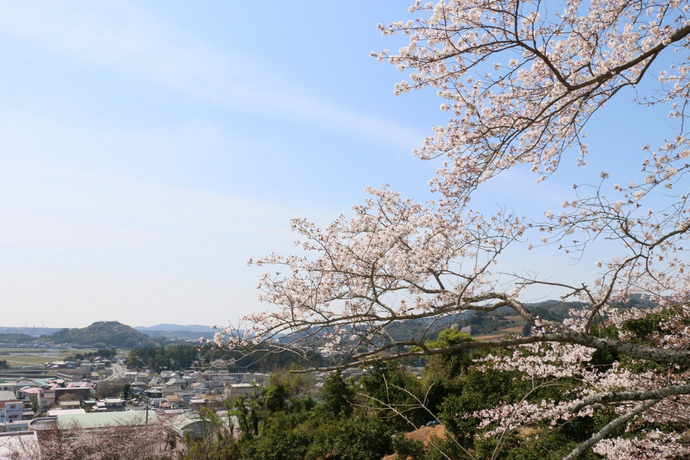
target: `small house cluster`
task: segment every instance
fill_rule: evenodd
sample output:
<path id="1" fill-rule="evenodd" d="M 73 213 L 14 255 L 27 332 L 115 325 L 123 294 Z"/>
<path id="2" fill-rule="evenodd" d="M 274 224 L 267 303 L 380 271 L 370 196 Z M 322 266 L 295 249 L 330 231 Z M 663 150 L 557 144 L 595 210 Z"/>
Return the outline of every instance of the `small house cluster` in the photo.
<path id="1" fill-rule="evenodd" d="M 30 444 L 40 430 L 78 426 L 93 429 L 126 424 L 131 425 L 155 423 L 161 415 L 167 420 L 174 419 L 174 426 L 179 436 L 200 434 L 199 408 L 206 407 L 215 411 L 222 408 L 222 401 L 230 398 L 255 394 L 267 380 L 267 374 L 230 372 L 226 370 L 193 370 L 152 372 L 126 368 L 122 362 L 114 363 L 98 358 L 92 361 L 73 362 L 61 361 L 46 363 L 45 371 L 25 370 L 21 376 L 0 376 L 0 450 L 21 438 Z"/>

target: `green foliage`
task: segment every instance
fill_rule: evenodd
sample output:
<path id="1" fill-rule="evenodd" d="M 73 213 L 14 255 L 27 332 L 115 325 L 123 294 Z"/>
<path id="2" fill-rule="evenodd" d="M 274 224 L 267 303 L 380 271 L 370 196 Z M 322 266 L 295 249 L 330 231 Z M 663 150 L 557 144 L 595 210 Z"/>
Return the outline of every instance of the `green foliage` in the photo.
<path id="1" fill-rule="evenodd" d="M 399 459 L 416 460 L 436 460 L 461 459 L 470 458 L 466 450 L 452 439 L 446 438 L 440 439 L 436 437 L 432 437 L 426 446 L 421 442 L 401 435 L 395 437 L 393 440 L 394 449 L 397 454 Z"/>
<path id="2" fill-rule="evenodd" d="M 34 395 L 30 397 L 31 408 L 34 413 L 38 413 L 40 409 L 38 398 L 36 395 Z"/>
<path id="3" fill-rule="evenodd" d="M 429 341 L 425 344 L 430 348 L 442 348 L 447 347 L 458 344 L 464 342 L 472 341 L 474 340 L 470 334 L 453 329 L 447 329 L 440 332 L 436 340 L 432 341 Z"/>
<path id="4" fill-rule="evenodd" d="M 427 357 L 426 374 L 426 380 L 446 382 L 465 372 L 472 360 L 471 353 L 467 350 L 462 350 L 452 353 L 444 353 Z M 436 341 L 427 341 L 426 346 L 431 349 L 440 348 L 446 348 L 464 342 L 468 342 L 474 340 L 470 334 L 465 333 L 452 329 L 447 329 L 440 332 Z"/>
<path id="5" fill-rule="evenodd" d="M 260 411 L 258 399 L 248 399 L 242 396 L 240 396 L 233 400 L 229 405 L 231 415 L 237 417 L 237 422 L 241 435 L 242 439 L 247 439 L 257 434 L 260 420 Z"/>
<path id="6" fill-rule="evenodd" d="M 405 373 L 397 361 L 390 361 L 375 364 L 367 368 L 367 372 L 357 383 L 361 393 L 362 404 L 373 408 L 377 413 L 379 418 L 383 420 L 396 431 L 408 430 L 411 424 L 417 426 L 427 422 L 429 415 L 419 402 L 424 400 L 421 384 L 416 377 Z"/>
<path id="7" fill-rule="evenodd" d="M 375 418 L 352 418 L 344 420 L 333 420 L 319 428 L 315 433 L 313 441 L 308 451 L 306 458 L 310 460 L 316 460 L 325 458 L 339 460 L 379 460 L 390 451 L 392 430 L 380 420 Z"/>
<path id="8" fill-rule="evenodd" d="M 271 376 L 268 386 L 255 397 L 236 399 L 229 403 L 230 414 L 236 418 L 241 434 L 236 442 L 217 440 L 192 445 L 197 458 L 259 459 L 379 459 L 395 450 L 401 458 L 420 460 L 460 459 L 469 458 L 469 451 L 476 459 L 488 458 L 524 460 L 545 460 L 561 458 L 616 416 L 612 409 L 598 409 L 593 417 L 574 418 L 555 427 L 536 424 L 531 432 L 511 432 L 486 438 L 484 434 L 496 425 L 479 429 L 479 420 L 470 415 L 476 411 L 520 401 L 563 400 L 577 382 L 566 379 L 548 380 L 524 380 L 521 373 L 472 368 L 471 359 L 485 355 L 488 351 L 461 352 L 436 356 L 428 361 L 422 380 L 406 373 L 398 362 L 392 361 L 369 366 L 358 381 L 346 381 L 338 371 L 326 376 L 318 401 L 311 397 L 312 384 L 301 374 L 278 373 Z M 408 438 L 403 434 L 435 418 L 444 425 L 447 437 L 426 445 Z M 455 330 L 446 330 L 426 345 L 433 348 L 450 346 L 472 338 Z M 595 365 L 604 367 L 612 357 L 601 355 Z M 493 355 L 506 355 L 511 352 L 505 349 L 490 350 Z M 596 458 L 590 450 L 582 458 Z M 401 433 L 392 439 L 393 432 Z"/>
<path id="9" fill-rule="evenodd" d="M 332 373 L 325 379 L 322 390 L 321 396 L 323 400 L 323 405 L 325 410 L 331 417 L 336 418 L 343 417 L 347 418 L 352 414 L 353 408 L 352 403 L 355 393 L 353 387 L 344 380 L 340 371 L 337 371 Z"/>
<path id="10" fill-rule="evenodd" d="M 193 362 L 198 359 L 198 347 L 190 345 L 169 345 L 164 347 L 151 346 L 136 348 L 129 352 L 126 362 L 128 366 L 145 367 L 157 371 L 164 369 L 181 370 L 191 367 Z"/>
<path id="11" fill-rule="evenodd" d="M 95 393 L 97 397 L 102 398 L 117 397 L 123 394 L 125 387 L 129 385 L 122 381 L 110 380 L 104 380 L 97 383 L 96 386 Z"/>
<path id="12" fill-rule="evenodd" d="M 122 391 L 122 399 L 127 400 L 131 398 L 132 396 L 132 389 L 131 384 L 127 383 L 126 383 Z"/>
<path id="13" fill-rule="evenodd" d="M 510 460 L 560 460 L 573 450 L 579 443 L 568 436 L 559 428 L 550 429 L 546 427 L 528 435 L 522 435 L 516 432 L 512 432 L 488 438 L 478 438 L 475 444 L 476 448 L 475 452 L 477 458 L 492 458 Z M 586 460 L 600 458 L 590 451 L 579 457 L 580 460 Z"/>
<path id="14" fill-rule="evenodd" d="M 297 406 L 299 413 L 301 408 L 305 407 L 305 404 L 299 402 L 301 394 L 305 393 L 308 382 L 306 378 L 302 375 L 291 375 L 287 373 L 278 373 L 271 375 L 268 386 L 264 391 L 262 395 L 266 409 L 270 412 L 287 411 Z"/>
<path id="15" fill-rule="evenodd" d="M 303 460 L 307 452 L 311 439 L 306 433 L 296 432 L 283 433 L 272 431 L 271 433 L 259 439 L 256 443 L 243 445 L 238 458 L 243 458 L 261 460 Z"/>
<path id="16" fill-rule="evenodd" d="M 235 349 L 221 348 L 211 343 L 207 343 L 199 349 L 199 359 L 207 365 L 217 360 L 224 360 L 228 362 L 228 370 L 247 372 L 264 372 L 264 373 L 284 371 L 295 367 L 300 368 L 307 367 L 311 367 L 315 365 L 323 365 L 323 358 L 317 353 L 313 351 L 306 352 L 306 360 L 299 355 L 288 350 L 279 351 L 271 350 L 264 345 L 252 350 L 251 357 L 246 356 L 245 350 L 239 348 Z"/>
<path id="17" fill-rule="evenodd" d="M 202 435 L 200 438 L 192 438 L 187 435 L 184 440 L 187 447 L 187 451 L 184 457 L 185 460 L 222 460 L 224 459 L 231 460 L 236 458 L 238 448 L 231 431 L 225 423 L 214 413 L 206 408 L 201 408 L 199 415 L 200 415 L 203 424 Z"/>
<path id="18" fill-rule="evenodd" d="M 422 442 L 409 438 L 403 435 L 394 436 L 393 443 L 394 452 L 398 455 L 398 458 L 416 460 L 423 460 L 426 455 L 426 448 Z"/>
<path id="19" fill-rule="evenodd" d="M 32 342 L 36 339 L 26 334 L 18 333 L 2 333 L 0 336 L 0 343 L 4 343 L 23 344 Z"/>
<path id="20" fill-rule="evenodd" d="M 292 418 L 286 413 L 273 414 L 265 420 L 264 427 L 259 437 L 252 439 L 252 442 L 245 442 L 240 444 L 239 458 L 246 459 L 269 460 L 303 460 L 306 456 L 313 437 L 307 432 L 292 426 Z"/>
<path id="21" fill-rule="evenodd" d="M 594 429 L 598 431 L 607 425 L 618 417 L 618 415 L 615 410 L 613 406 L 605 406 L 595 409 L 593 417 L 594 425 Z M 616 430 L 613 435 L 616 436 L 620 436 L 624 434 L 626 427 L 625 423 Z"/>

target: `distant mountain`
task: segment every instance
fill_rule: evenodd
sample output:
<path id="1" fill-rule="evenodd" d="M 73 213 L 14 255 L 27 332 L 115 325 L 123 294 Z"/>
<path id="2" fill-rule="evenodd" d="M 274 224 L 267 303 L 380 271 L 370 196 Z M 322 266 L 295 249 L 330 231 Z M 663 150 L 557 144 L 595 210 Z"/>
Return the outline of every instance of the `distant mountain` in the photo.
<path id="1" fill-rule="evenodd" d="M 197 340 L 201 338 L 210 339 L 214 337 L 216 330 L 212 329 L 209 325 L 188 325 L 166 324 L 159 324 L 148 327 L 137 327 L 134 329 L 154 338 L 166 338 L 172 340 Z"/>
<path id="2" fill-rule="evenodd" d="M 120 323 L 116 321 L 111 321 L 107 322 L 96 322 L 85 328 L 62 329 L 52 334 L 40 337 L 40 340 L 77 345 L 90 346 L 98 348 L 103 347 L 130 348 L 145 346 L 152 346 L 157 345 L 157 342 L 147 335 L 129 326 Z"/>
<path id="3" fill-rule="evenodd" d="M 470 327 L 473 335 L 484 336 L 488 335 L 521 334 L 526 323 L 515 311 L 508 307 L 503 307 L 491 312 L 476 312 L 466 311 L 456 315 L 443 318 L 437 318 L 432 321 L 425 319 L 409 320 L 391 323 L 386 328 L 386 333 L 396 340 L 400 341 L 424 338 L 430 340 L 435 339 L 440 331 L 455 326 L 461 328 Z M 561 322 L 568 316 L 568 312 L 572 309 L 582 308 L 585 303 L 577 302 L 566 302 L 555 300 L 551 300 L 537 303 L 527 304 L 527 308 L 540 317 L 552 321 Z"/>

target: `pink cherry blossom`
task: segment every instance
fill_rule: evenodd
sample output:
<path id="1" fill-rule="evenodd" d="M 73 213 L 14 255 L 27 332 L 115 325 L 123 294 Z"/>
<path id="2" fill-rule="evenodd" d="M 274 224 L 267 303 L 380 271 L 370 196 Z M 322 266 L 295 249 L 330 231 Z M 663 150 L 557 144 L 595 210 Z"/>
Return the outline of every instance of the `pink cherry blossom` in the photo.
<path id="1" fill-rule="evenodd" d="M 410 9 L 413 19 L 378 26 L 384 35 L 402 35 L 409 42 L 396 52 L 382 51 L 373 55 L 401 70 L 406 77 L 395 85 L 396 95 L 430 86 L 442 100 L 441 110 L 451 116 L 446 125 L 436 127 L 415 154 L 424 160 L 443 159 L 437 174 L 430 182 L 438 201 L 418 203 L 387 188 L 369 189 L 370 198 L 322 229 L 306 219 L 294 219 L 293 228 L 299 235 L 297 255 L 268 255 L 252 263 L 273 268 L 260 281 L 261 300 L 273 305 L 268 311 L 247 316 L 241 325 L 225 328 L 215 342 L 235 346 L 264 345 L 306 353 L 311 339 L 351 359 L 337 368 L 373 360 L 501 346 L 513 347 L 512 356 L 490 356 L 476 365 L 521 372 L 526 378 L 548 381 L 568 378 L 582 383 L 562 400 L 506 404 L 475 414 L 496 434 L 538 421 L 556 422 L 590 414 L 597 406 L 612 405 L 619 417 L 571 453 L 573 457 L 587 449 L 610 458 L 638 458 L 649 452 L 656 458 L 690 455 L 677 433 L 644 428 L 643 421 L 684 427 L 689 400 L 690 333 L 690 277 L 686 269 L 690 236 L 688 139 L 684 122 L 690 87 L 688 52 L 690 41 L 690 8 L 681 1 L 568 1 L 560 4 L 511 0 L 445 0 L 434 5 L 415 2 Z M 573 185 L 574 197 L 554 197 L 564 210 L 560 215 L 544 209 L 545 223 L 501 210 L 490 216 L 469 208 L 475 188 L 521 163 L 530 164 L 537 181 L 547 180 L 573 148 L 578 152 L 577 164 L 584 165 L 590 151 L 583 139 L 593 116 L 628 87 L 636 89 L 636 104 L 666 106 L 677 134 L 671 139 L 650 139 L 658 147 L 639 146 L 649 157 L 642 162 L 639 176 L 611 186 L 608 172 L 596 173 L 596 183 Z M 534 328 L 533 335 L 464 342 L 442 349 L 427 349 L 425 327 L 406 339 L 394 338 L 387 327 L 403 320 L 419 320 L 428 325 L 442 318 L 496 310 L 507 306 Z M 558 274 L 516 274 L 505 268 L 505 251 L 519 248 L 561 251 L 577 259 L 587 253 L 594 243 L 607 245 L 618 255 L 596 262 L 594 282 L 558 278 Z M 525 286 L 553 286 L 565 291 L 563 298 L 585 303 L 562 324 L 535 316 L 520 297 Z M 625 356 L 627 365 L 617 361 L 604 371 L 593 368 L 590 361 L 596 349 Z M 653 332 L 640 336 L 628 325 L 645 318 L 657 318 Z M 634 363 L 654 362 L 665 371 L 634 372 Z M 633 437 L 611 437 L 618 426 L 637 427 Z M 601 327 L 614 327 L 618 334 L 603 337 Z M 605 152 L 625 162 L 626 152 Z"/>

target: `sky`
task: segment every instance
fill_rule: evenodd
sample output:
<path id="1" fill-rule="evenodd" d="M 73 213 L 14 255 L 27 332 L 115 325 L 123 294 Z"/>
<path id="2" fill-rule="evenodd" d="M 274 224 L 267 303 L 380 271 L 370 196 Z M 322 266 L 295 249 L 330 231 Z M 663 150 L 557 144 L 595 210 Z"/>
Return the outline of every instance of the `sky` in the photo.
<path id="1" fill-rule="evenodd" d="M 371 52 L 403 45 L 399 38 L 382 37 L 375 25 L 410 18 L 405 2 L 390 0 L 343 2 L 234 2 L 209 0 L 201 2 L 56 1 L 0 3 L 0 326 L 83 327 L 93 322 L 114 320 L 137 327 L 163 323 L 224 325 L 251 311 L 268 308 L 255 300 L 262 268 L 246 267 L 248 258 L 293 251 L 290 217 L 307 217 L 323 226 L 365 198 L 364 187 L 385 185 L 422 200 L 428 196 L 427 182 L 438 165 L 421 162 L 411 154 L 431 132 L 431 126 L 447 120 L 432 90 L 394 97 L 393 87 L 403 76 L 396 69 L 369 56 Z M 483 200 L 494 206 L 542 206 L 544 196 L 566 194 L 577 171 L 565 168 L 560 181 L 534 189 L 534 178 L 523 172 L 511 173 L 485 193 Z M 610 141 L 610 130 L 632 112 L 614 107 L 591 136 L 605 147 Z M 636 141 L 634 123 L 625 121 L 629 142 Z"/>

